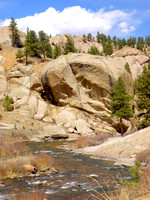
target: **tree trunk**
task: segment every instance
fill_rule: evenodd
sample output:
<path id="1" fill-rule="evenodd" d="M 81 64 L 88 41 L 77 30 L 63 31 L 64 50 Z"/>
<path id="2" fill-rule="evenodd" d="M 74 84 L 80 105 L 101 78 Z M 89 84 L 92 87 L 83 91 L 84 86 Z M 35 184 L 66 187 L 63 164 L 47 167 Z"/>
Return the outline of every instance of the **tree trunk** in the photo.
<path id="1" fill-rule="evenodd" d="M 43 52 L 44 62 L 46 61 L 45 50 L 43 48 Z"/>
<path id="2" fill-rule="evenodd" d="M 120 123 L 121 133 L 123 136 L 124 131 L 123 133 L 123 127 L 122 118 L 120 118 Z"/>
<path id="3" fill-rule="evenodd" d="M 25 57 L 26 56 L 25 62 L 26 60 L 26 66 L 28 63 L 28 57 L 26 53 Z"/>

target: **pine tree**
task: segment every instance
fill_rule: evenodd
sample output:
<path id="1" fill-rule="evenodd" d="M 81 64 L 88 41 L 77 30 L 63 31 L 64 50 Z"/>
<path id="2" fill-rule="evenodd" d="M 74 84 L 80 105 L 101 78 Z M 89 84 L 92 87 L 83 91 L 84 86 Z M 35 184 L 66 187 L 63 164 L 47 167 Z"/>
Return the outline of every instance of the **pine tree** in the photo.
<path id="1" fill-rule="evenodd" d="M 41 49 L 43 56 L 45 62 L 46 60 L 46 49 L 48 48 L 49 44 L 49 38 L 47 34 L 43 31 L 39 31 L 39 33 L 37 34 L 39 34 L 40 48 Z"/>
<path id="2" fill-rule="evenodd" d="M 12 47 L 22 47 L 22 46 L 18 32 L 17 25 L 17 24 L 14 18 L 12 16 L 11 19 L 9 27 L 10 35 L 10 36 L 12 43 Z"/>
<path id="3" fill-rule="evenodd" d="M 128 119 L 132 117 L 133 115 L 133 110 L 131 109 L 129 101 L 131 100 L 131 96 L 128 95 L 126 91 L 125 85 L 120 76 L 115 83 L 115 84 L 112 88 L 111 92 L 110 97 L 111 102 L 110 103 L 111 117 L 116 116 L 119 118 L 120 118 L 120 127 L 121 133 L 123 136 L 124 129 L 123 131 L 123 126 L 122 119 Z"/>
<path id="4" fill-rule="evenodd" d="M 53 58 L 53 51 L 50 43 L 49 42 L 46 46 L 46 56 L 49 58 Z"/>
<path id="5" fill-rule="evenodd" d="M 132 75 L 129 64 L 127 62 L 125 65 L 125 69 L 126 69 L 128 73 Z"/>
<path id="6" fill-rule="evenodd" d="M 138 37 L 137 45 L 137 49 L 141 50 L 142 51 L 143 51 L 144 45 L 144 41 L 143 37 Z"/>
<path id="7" fill-rule="evenodd" d="M 35 57 L 40 57 L 41 51 L 39 39 L 38 39 L 36 34 L 35 31 L 31 30 L 30 31 L 28 28 L 27 33 L 24 46 L 25 48 L 25 53 L 26 57 L 29 55 Z"/>
<path id="8" fill-rule="evenodd" d="M 138 84 L 137 88 L 138 92 L 138 98 L 137 103 L 138 109 L 141 113 L 139 115 L 140 119 L 142 116 L 142 119 L 138 126 L 139 130 L 140 128 L 144 128 L 150 126 L 150 61 L 148 67 L 144 66 L 143 71 L 141 75 L 138 79 Z"/>
<path id="9" fill-rule="evenodd" d="M 90 41 L 92 40 L 92 35 L 93 34 L 89 33 L 87 35 L 87 40 Z"/>
<path id="10" fill-rule="evenodd" d="M 65 43 L 64 52 L 65 55 L 69 53 L 70 52 L 76 52 L 76 50 L 74 46 L 74 44 L 70 37 L 66 35 L 67 39 L 67 42 Z"/>
<path id="11" fill-rule="evenodd" d="M 61 49 L 56 43 L 54 48 L 53 55 L 54 60 L 55 59 L 61 55 Z"/>

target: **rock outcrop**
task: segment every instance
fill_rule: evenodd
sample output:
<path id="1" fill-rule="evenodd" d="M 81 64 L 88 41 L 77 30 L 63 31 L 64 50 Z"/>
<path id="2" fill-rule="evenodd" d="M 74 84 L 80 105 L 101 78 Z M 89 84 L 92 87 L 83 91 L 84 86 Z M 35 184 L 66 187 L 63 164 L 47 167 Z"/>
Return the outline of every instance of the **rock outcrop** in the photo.
<path id="1" fill-rule="evenodd" d="M 148 63 L 149 57 L 145 55 L 144 54 L 144 53 L 136 49 L 137 48 L 124 47 L 124 48 L 120 50 L 115 52 L 116 53 L 113 53 L 111 57 L 115 58 L 117 57 L 122 59 L 123 57 L 125 61 L 129 64 L 132 76 L 134 80 L 136 79 L 139 74 L 141 74 L 142 70 L 143 70 L 143 66 Z"/>
<path id="2" fill-rule="evenodd" d="M 7 26 L 3 26 L 5 27 L 0 27 L 0 44 L 1 44 L 5 47 L 10 47 L 12 45 L 11 42 L 10 34 L 9 27 Z M 20 40 L 22 44 L 24 43 L 26 34 L 23 32 L 19 30 L 18 31 L 18 35 L 19 33 Z"/>
<path id="3" fill-rule="evenodd" d="M 98 52 L 102 52 L 103 48 L 101 43 L 97 43 L 96 38 L 95 38 L 90 41 L 86 40 L 85 42 L 82 36 L 74 36 L 74 37 L 71 35 L 67 34 L 67 36 L 69 36 L 73 42 L 75 47 L 77 51 L 77 52 L 81 52 L 82 54 L 82 52 L 87 53 L 91 48 L 93 46 L 98 47 L 96 48 L 100 51 Z M 64 48 L 66 41 L 67 43 L 67 39 L 66 35 L 60 35 L 55 36 L 51 38 L 50 37 L 50 42 L 52 46 L 53 48 L 55 44 L 59 45 L 62 48 Z"/>

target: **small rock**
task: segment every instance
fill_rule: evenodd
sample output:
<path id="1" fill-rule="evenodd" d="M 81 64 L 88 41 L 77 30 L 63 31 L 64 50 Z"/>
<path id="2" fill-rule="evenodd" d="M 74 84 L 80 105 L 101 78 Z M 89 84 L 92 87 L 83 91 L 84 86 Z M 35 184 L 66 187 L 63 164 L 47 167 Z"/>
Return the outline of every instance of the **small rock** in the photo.
<path id="1" fill-rule="evenodd" d="M 37 168 L 34 166 L 27 164 L 22 166 L 24 167 L 23 168 L 26 172 L 34 174 L 37 172 Z"/>
<path id="2" fill-rule="evenodd" d="M 53 167 L 52 166 L 51 173 L 58 173 L 58 171 Z"/>
<path id="3" fill-rule="evenodd" d="M 69 126 L 68 130 L 70 133 L 74 133 L 74 128 L 70 127 Z"/>
<path id="4" fill-rule="evenodd" d="M 36 181 L 31 183 L 33 185 L 42 185 L 42 182 L 40 181 Z"/>
<path id="5" fill-rule="evenodd" d="M 45 181 L 42 181 L 42 185 L 48 184 L 47 183 L 46 179 Z"/>
<path id="6" fill-rule="evenodd" d="M 90 174 L 89 177 L 92 178 L 98 178 L 98 175 L 96 174 Z"/>

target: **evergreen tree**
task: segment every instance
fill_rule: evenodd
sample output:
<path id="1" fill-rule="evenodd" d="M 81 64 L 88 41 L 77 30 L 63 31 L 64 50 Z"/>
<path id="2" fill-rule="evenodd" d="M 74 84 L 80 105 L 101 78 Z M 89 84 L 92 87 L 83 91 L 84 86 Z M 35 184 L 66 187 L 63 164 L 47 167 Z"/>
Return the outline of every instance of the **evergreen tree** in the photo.
<path id="1" fill-rule="evenodd" d="M 88 41 L 91 41 L 92 39 L 92 34 L 90 33 L 88 33 L 87 38 Z"/>
<path id="2" fill-rule="evenodd" d="M 12 16 L 11 19 L 9 27 L 10 35 L 10 36 L 12 43 L 12 47 L 22 47 L 22 46 L 18 32 L 17 25 L 17 24 L 14 18 Z"/>
<path id="3" fill-rule="evenodd" d="M 150 36 L 146 36 L 146 42 L 147 46 L 150 46 Z"/>
<path id="4" fill-rule="evenodd" d="M 39 33 L 39 36 L 40 48 L 42 52 L 44 60 L 45 62 L 46 60 L 46 49 L 48 48 L 49 44 L 49 38 L 47 34 L 43 31 L 39 31 L 38 35 Z"/>
<path id="5" fill-rule="evenodd" d="M 100 55 L 100 53 L 98 49 L 96 48 L 98 47 L 92 46 L 90 50 L 87 52 L 93 55 Z"/>
<path id="6" fill-rule="evenodd" d="M 122 49 L 125 45 L 125 41 L 120 39 L 117 40 L 118 46 L 118 50 Z"/>
<path id="7" fill-rule="evenodd" d="M 125 69 L 129 72 L 128 73 L 132 75 L 129 64 L 127 62 L 125 65 Z"/>
<path id="8" fill-rule="evenodd" d="M 114 45 L 115 49 L 117 49 L 117 43 L 116 36 L 114 36 L 112 41 Z"/>
<path id="9" fill-rule="evenodd" d="M 99 37 L 101 42 L 104 43 L 102 42 L 106 42 L 107 38 L 105 34 L 101 33 Z"/>
<path id="10" fill-rule="evenodd" d="M 84 42 L 85 42 L 85 44 L 87 39 L 85 34 L 84 33 L 82 37 Z"/>
<path id="11" fill-rule="evenodd" d="M 144 45 L 144 41 L 143 37 L 138 37 L 137 45 L 137 49 L 141 50 L 142 51 L 143 51 Z"/>
<path id="12" fill-rule="evenodd" d="M 124 129 L 123 131 L 123 126 L 122 119 L 128 119 L 132 117 L 133 115 L 133 111 L 130 107 L 129 101 L 131 100 L 131 96 L 128 95 L 126 91 L 125 85 L 120 76 L 115 83 L 115 84 L 112 88 L 110 96 L 110 101 L 111 99 L 110 105 L 111 113 L 111 117 L 116 116 L 120 118 L 120 127 L 121 133 L 123 136 Z"/>
<path id="13" fill-rule="evenodd" d="M 67 42 L 65 43 L 64 52 L 65 55 L 69 53 L 70 52 L 76 52 L 76 50 L 74 46 L 74 44 L 70 37 L 66 35 L 67 39 Z"/>
<path id="14" fill-rule="evenodd" d="M 101 41 L 100 33 L 98 31 L 96 37 L 97 38 L 97 42 L 100 43 Z"/>
<path id="15" fill-rule="evenodd" d="M 53 55 L 54 60 L 55 59 L 61 55 L 61 49 L 56 43 L 54 48 Z"/>
<path id="16" fill-rule="evenodd" d="M 25 47 L 25 51 L 26 59 L 28 55 L 35 57 L 40 57 L 41 52 L 40 43 L 39 39 L 38 39 L 36 34 L 35 31 L 31 30 L 29 30 L 28 28 L 27 33 L 24 46 Z"/>
<path id="17" fill-rule="evenodd" d="M 53 51 L 50 43 L 49 42 L 46 46 L 46 56 L 49 58 L 53 58 Z"/>
<path id="18" fill-rule="evenodd" d="M 23 51 L 19 49 L 16 54 L 16 59 L 20 59 L 19 60 L 21 63 L 23 56 L 24 58 L 24 52 Z"/>
<path id="19" fill-rule="evenodd" d="M 130 37 L 127 41 L 127 45 L 133 48 L 135 47 L 136 42 L 136 38 L 134 37 Z"/>
<path id="20" fill-rule="evenodd" d="M 137 102 L 138 110 L 141 112 L 139 116 L 141 118 L 142 116 L 142 121 L 139 123 L 138 128 L 144 128 L 150 126 L 150 61 L 148 67 L 144 66 L 143 71 L 141 75 L 138 79 L 138 84 L 137 88 L 138 92 L 138 98 Z"/>
<path id="21" fill-rule="evenodd" d="M 107 57 L 108 54 L 109 55 L 111 55 L 113 52 L 113 47 L 111 41 L 107 42 L 108 43 L 103 42 L 103 51 Z"/>

